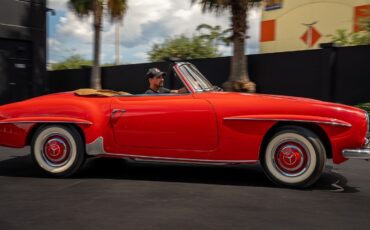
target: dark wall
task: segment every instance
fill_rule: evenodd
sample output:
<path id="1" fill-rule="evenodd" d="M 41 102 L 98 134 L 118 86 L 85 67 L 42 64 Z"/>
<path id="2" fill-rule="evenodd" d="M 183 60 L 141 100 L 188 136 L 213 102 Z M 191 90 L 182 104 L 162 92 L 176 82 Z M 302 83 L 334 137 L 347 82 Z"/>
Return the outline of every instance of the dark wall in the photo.
<path id="1" fill-rule="evenodd" d="M 222 58 L 208 59 L 204 59 L 192 60 L 191 63 L 193 63 L 213 85 L 221 86 L 228 78 L 230 70 L 230 57 L 220 57 Z"/>
<path id="2" fill-rule="evenodd" d="M 49 80 L 48 84 L 52 87 L 52 92 L 56 92 L 71 91 L 82 88 L 89 88 L 90 80 L 90 74 L 91 70 L 88 68 L 83 68 L 85 69 L 65 70 L 55 71 L 49 72 Z"/>
<path id="3" fill-rule="evenodd" d="M 328 48 L 317 50 L 251 55 L 248 56 L 249 72 L 252 81 L 257 82 L 257 93 L 288 95 L 305 97 L 350 104 L 355 104 L 365 102 L 370 102 L 370 46 L 360 46 L 356 47 Z M 152 67 L 157 67 L 164 71 L 168 69 L 169 63 L 144 63 L 146 64 L 127 65 L 102 68 L 102 78 L 103 88 L 121 91 L 125 91 L 136 94 L 143 93 L 147 89 L 148 85 L 145 75 L 146 71 Z M 220 57 L 222 58 L 190 60 L 190 62 L 196 65 L 199 69 L 213 84 L 221 86 L 223 82 L 227 81 L 230 68 L 230 57 Z M 50 86 L 52 91 L 70 90 L 88 86 L 89 71 L 83 70 L 76 70 L 71 72 L 55 71 L 49 72 L 49 79 L 52 80 Z M 172 82 L 167 78 L 166 86 L 172 88 L 178 88 L 179 86 L 176 82 Z M 67 80 L 56 83 L 54 77 Z M 73 79 L 74 83 L 69 79 Z"/>
<path id="4" fill-rule="evenodd" d="M 9 94 L 8 80 L 6 76 L 10 75 L 9 74 L 9 68 L 7 58 L 5 57 L 5 53 L 1 52 L 0 53 L 0 104 L 3 104 L 9 101 L 9 97 L 8 99 L 10 92 Z"/>
<path id="5" fill-rule="evenodd" d="M 257 91 L 261 93 L 290 95 L 321 99 L 324 100 L 330 100 L 330 78 L 328 77 L 330 73 L 330 50 L 322 49 L 324 50 L 316 50 L 301 52 L 290 52 L 258 55 L 254 55 L 249 58 L 249 71 L 252 79 L 257 85 Z"/>
<path id="6" fill-rule="evenodd" d="M 252 55 L 248 55 L 248 65 L 251 80 L 257 84 L 257 93 L 278 94 L 315 98 L 328 101 L 331 100 L 330 95 L 331 82 L 330 77 L 331 69 L 332 53 L 330 49 L 317 50 L 279 53 Z M 223 82 L 227 81 L 230 70 L 230 57 L 221 57 L 223 58 L 191 60 L 191 62 L 196 65 L 203 74 L 215 85 L 221 86 Z"/>
<path id="7" fill-rule="evenodd" d="M 349 47 L 344 49 L 342 48 L 338 49 L 336 53 L 337 55 L 336 59 L 337 61 L 334 70 L 335 77 L 334 86 L 335 90 L 333 94 L 334 94 L 335 101 L 348 104 L 353 104 L 361 102 L 370 102 L 370 46 L 358 46 L 356 47 Z"/>
<path id="8" fill-rule="evenodd" d="M 0 82 L 4 84 L 0 90 L 0 103 L 12 102 L 39 95 L 45 93 L 47 79 L 46 76 L 46 0 L 2 0 L 0 10 L 0 69 L 3 69 L 0 78 Z"/>

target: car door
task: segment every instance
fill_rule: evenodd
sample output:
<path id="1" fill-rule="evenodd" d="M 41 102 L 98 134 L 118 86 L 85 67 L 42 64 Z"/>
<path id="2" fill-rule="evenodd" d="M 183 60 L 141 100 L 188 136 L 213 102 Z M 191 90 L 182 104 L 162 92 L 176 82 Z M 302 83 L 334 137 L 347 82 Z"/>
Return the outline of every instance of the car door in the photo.
<path id="1" fill-rule="evenodd" d="M 129 96 L 118 97 L 113 100 L 112 107 L 111 121 L 116 145 L 134 148 L 163 149 L 209 152 L 217 147 L 218 140 L 217 127 L 215 115 L 211 105 L 206 101 L 202 99 L 196 99 L 190 94 L 184 95 L 151 95 Z M 145 154 L 151 155 L 150 150 Z"/>

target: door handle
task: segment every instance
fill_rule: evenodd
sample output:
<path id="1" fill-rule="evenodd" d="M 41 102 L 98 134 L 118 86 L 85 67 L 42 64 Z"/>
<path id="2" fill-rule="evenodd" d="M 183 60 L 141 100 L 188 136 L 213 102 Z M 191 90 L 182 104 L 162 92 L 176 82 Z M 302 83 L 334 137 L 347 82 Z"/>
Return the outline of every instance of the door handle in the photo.
<path id="1" fill-rule="evenodd" d="M 117 119 L 115 115 L 116 113 L 120 113 L 122 117 L 122 114 L 126 112 L 126 110 L 124 109 L 113 109 L 111 113 L 111 115 L 110 119 L 112 124 L 116 123 L 114 121 Z"/>
<path id="2" fill-rule="evenodd" d="M 16 85 L 16 83 L 14 82 L 10 82 L 7 84 L 12 85 Z"/>
<path id="3" fill-rule="evenodd" d="M 112 112 L 112 114 L 114 114 L 118 112 L 124 113 L 127 111 L 124 109 L 113 109 Z"/>

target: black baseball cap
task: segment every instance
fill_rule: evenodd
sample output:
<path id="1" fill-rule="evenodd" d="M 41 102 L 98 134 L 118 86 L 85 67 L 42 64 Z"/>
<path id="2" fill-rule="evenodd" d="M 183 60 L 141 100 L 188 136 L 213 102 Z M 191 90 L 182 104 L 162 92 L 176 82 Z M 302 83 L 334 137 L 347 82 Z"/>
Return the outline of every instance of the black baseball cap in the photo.
<path id="1" fill-rule="evenodd" d="M 147 77 L 150 78 L 151 78 L 159 76 L 164 76 L 165 78 L 166 74 L 166 73 L 161 71 L 157 68 L 150 68 L 146 74 Z"/>

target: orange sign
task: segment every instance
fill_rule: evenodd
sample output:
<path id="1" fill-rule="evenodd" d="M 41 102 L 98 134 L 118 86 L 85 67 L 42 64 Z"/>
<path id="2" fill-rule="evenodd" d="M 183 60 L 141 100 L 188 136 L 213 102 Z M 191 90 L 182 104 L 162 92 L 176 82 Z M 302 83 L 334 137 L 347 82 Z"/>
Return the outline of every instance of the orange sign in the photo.
<path id="1" fill-rule="evenodd" d="M 361 20 L 365 19 L 366 18 L 370 17 L 370 5 L 361 5 L 363 6 L 358 6 L 354 8 L 354 31 L 356 32 L 361 31 Z"/>
<path id="2" fill-rule="evenodd" d="M 260 41 L 263 42 L 274 41 L 275 39 L 275 20 L 268 20 L 266 21 L 262 21 L 261 26 L 261 34 Z"/>
<path id="3" fill-rule="evenodd" d="M 301 36 L 301 40 L 309 47 L 313 47 L 321 37 L 321 34 L 317 31 L 315 27 L 311 26 L 313 27 L 309 27 L 305 33 Z"/>

